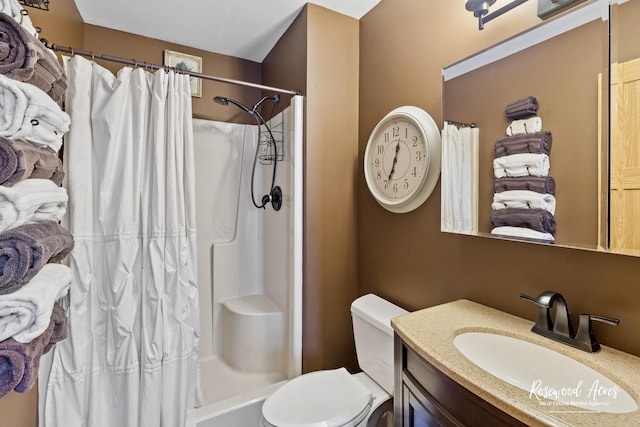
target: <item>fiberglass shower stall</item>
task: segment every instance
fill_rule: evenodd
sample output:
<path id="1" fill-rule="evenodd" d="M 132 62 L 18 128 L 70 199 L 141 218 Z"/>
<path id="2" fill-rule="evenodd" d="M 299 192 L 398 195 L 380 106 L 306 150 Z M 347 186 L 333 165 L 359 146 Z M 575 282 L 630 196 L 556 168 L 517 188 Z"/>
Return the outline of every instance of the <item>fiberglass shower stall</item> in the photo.
<path id="1" fill-rule="evenodd" d="M 200 407 L 197 414 L 198 426 L 218 425 L 206 420 L 226 411 L 265 397 L 282 382 L 301 374 L 302 281 L 302 96 L 294 96 L 289 107 L 268 122 L 276 142 L 277 160 L 266 139 L 264 126 L 235 124 L 194 119 L 194 142 L 196 182 L 196 207 L 201 324 L 199 365 L 200 381 Z M 258 199 L 270 189 L 274 161 L 278 161 L 275 183 L 283 189 L 282 207 L 277 211 L 268 204 L 265 209 L 257 209 L 252 202 L 252 182 Z M 254 155 L 258 143 L 259 156 L 252 181 Z"/>

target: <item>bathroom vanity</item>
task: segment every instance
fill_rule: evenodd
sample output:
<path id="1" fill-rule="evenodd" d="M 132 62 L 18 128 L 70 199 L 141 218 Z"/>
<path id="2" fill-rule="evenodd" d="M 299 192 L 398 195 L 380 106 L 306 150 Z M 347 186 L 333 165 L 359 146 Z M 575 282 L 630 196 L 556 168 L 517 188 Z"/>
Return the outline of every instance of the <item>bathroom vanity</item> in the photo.
<path id="1" fill-rule="evenodd" d="M 396 426 L 470 426 L 481 425 L 504 426 L 557 426 L 640 425 L 640 412 L 636 403 L 640 401 L 640 358 L 603 346 L 598 353 L 588 353 L 548 339 L 531 332 L 533 322 L 466 300 L 458 300 L 411 313 L 391 320 L 395 335 L 395 376 L 394 409 Z M 455 344 L 456 338 L 469 333 L 477 333 L 506 339 L 543 349 L 551 355 L 549 369 L 543 369 L 529 356 L 538 360 L 542 357 L 517 348 L 519 353 L 507 354 L 511 348 L 494 346 L 490 349 L 488 359 L 492 359 L 503 368 L 512 363 L 516 369 L 526 371 L 531 364 L 535 379 L 518 386 L 497 377 L 467 358 Z M 569 364 L 560 371 L 553 371 L 559 364 L 555 357 L 566 359 Z M 592 372 L 597 377 L 591 377 L 583 372 Z M 628 406 L 618 405 L 625 399 Z"/>

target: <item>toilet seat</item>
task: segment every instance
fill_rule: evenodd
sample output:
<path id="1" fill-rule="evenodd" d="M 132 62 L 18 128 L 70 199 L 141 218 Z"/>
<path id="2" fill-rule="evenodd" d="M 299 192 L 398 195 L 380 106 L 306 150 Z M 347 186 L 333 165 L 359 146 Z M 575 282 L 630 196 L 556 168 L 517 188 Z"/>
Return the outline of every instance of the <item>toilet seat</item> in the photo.
<path id="1" fill-rule="evenodd" d="M 356 426 L 365 419 L 373 403 L 373 396 L 365 387 L 352 377 L 344 367 L 335 370 L 317 371 L 300 376 L 290 381 L 275 392 L 265 401 L 262 409 L 263 419 L 269 426 L 286 427 L 349 427 Z"/>

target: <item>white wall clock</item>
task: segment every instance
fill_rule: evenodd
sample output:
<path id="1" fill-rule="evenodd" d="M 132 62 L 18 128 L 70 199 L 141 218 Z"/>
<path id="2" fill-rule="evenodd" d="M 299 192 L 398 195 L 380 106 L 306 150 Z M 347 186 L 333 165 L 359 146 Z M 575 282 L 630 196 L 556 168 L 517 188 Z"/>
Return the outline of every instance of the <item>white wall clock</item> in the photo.
<path id="1" fill-rule="evenodd" d="M 415 209 L 425 202 L 433 191 L 440 173 L 441 151 L 441 141 L 439 128 L 428 113 L 416 106 L 402 106 L 391 111 L 376 125 L 368 140 L 364 157 L 364 169 L 366 182 L 371 193 L 381 206 L 394 213 L 405 213 Z"/>

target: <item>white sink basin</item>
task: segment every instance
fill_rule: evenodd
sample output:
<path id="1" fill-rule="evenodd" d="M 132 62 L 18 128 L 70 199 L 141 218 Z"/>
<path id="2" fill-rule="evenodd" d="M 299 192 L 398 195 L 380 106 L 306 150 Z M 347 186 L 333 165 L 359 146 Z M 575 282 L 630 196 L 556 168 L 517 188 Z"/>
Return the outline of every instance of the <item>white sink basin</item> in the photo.
<path id="1" fill-rule="evenodd" d="M 529 393 L 529 397 L 534 405 L 545 406 L 546 411 L 568 412 L 577 408 L 592 411 L 614 413 L 626 413 L 636 411 L 638 406 L 633 398 L 621 387 L 604 375 L 577 361 L 547 348 L 519 339 L 493 333 L 475 332 L 458 334 L 454 339 L 454 345 L 469 360 L 484 370 L 502 380 Z"/>

